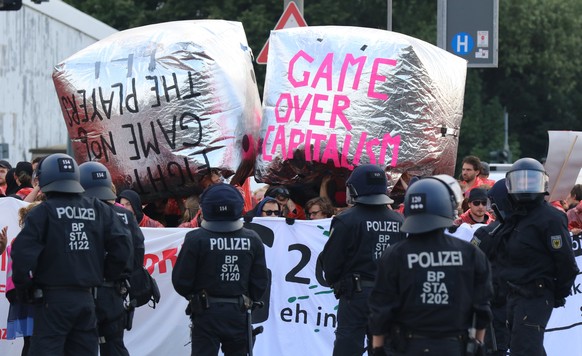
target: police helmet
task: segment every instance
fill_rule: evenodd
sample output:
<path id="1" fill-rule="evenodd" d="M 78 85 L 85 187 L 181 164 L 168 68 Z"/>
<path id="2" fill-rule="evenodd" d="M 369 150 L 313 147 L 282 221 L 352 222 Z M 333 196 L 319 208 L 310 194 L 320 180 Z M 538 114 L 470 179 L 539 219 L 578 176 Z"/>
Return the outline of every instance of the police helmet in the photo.
<path id="1" fill-rule="evenodd" d="M 450 188 L 454 195 L 457 206 L 458 206 L 462 203 L 464 199 L 464 195 L 458 182 L 456 179 L 448 175 L 444 174 L 442 174 L 438 175 L 432 176 L 432 178 L 437 179 L 444 183 Z"/>
<path id="2" fill-rule="evenodd" d="M 496 218 L 502 222 L 510 216 L 512 212 L 512 206 L 508 194 L 506 183 L 506 179 L 504 178 L 496 182 L 487 193 L 487 195 L 491 203 L 491 207 L 495 214 Z"/>
<path id="3" fill-rule="evenodd" d="M 240 192 L 236 188 L 229 184 L 219 183 L 210 186 L 203 192 L 200 198 L 200 204 L 202 211 L 203 219 L 201 226 L 208 230 L 218 232 L 230 232 L 238 230 L 243 227 L 243 221 L 241 220 L 244 204 L 244 200 Z"/>
<path id="4" fill-rule="evenodd" d="M 85 194 L 96 198 L 100 200 L 114 200 L 117 198 L 112 189 L 112 181 L 111 176 L 107 168 L 102 164 L 98 162 L 85 162 L 79 166 L 80 176 L 80 182 L 85 190 Z"/>
<path id="5" fill-rule="evenodd" d="M 506 174 L 506 186 L 511 197 L 517 202 L 530 202 L 538 199 L 547 193 L 548 187 L 548 177 L 542 164 L 538 161 L 532 158 L 522 158 L 513 163 L 513 164 Z"/>
<path id="6" fill-rule="evenodd" d="M 456 215 L 456 209 L 458 205 L 454 191 L 448 183 L 443 182 L 442 178 L 428 177 L 417 182 L 408 188 L 404 200 L 404 210 L 405 220 L 401 228 L 402 232 L 417 234 L 452 226 Z"/>
<path id="7" fill-rule="evenodd" d="M 387 192 L 387 180 L 385 172 L 378 166 L 370 164 L 365 164 L 355 168 L 346 182 L 347 195 L 351 200 L 353 202 L 370 205 L 384 205 L 393 203 L 393 200 L 388 197 Z"/>
<path id="8" fill-rule="evenodd" d="M 80 179 L 79 167 L 75 161 L 71 156 L 61 153 L 55 153 L 44 158 L 39 164 L 37 171 L 37 176 L 39 180 L 39 185 L 43 193 L 53 192 L 74 193 L 80 193 L 85 192 L 79 181 Z"/>

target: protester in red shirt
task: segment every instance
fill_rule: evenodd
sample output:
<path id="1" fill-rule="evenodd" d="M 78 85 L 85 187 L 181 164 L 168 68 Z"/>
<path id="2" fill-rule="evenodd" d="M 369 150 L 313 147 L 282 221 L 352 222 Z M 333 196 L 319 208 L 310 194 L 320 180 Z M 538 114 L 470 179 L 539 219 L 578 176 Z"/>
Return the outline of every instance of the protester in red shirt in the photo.
<path id="1" fill-rule="evenodd" d="M 487 191 L 482 188 L 475 188 L 470 191 L 468 201 L 469 199 L 469 209 L 466 211 L 458 218 L 454 222 L 454 226 L 459 226 L 464 223 L 471 225 L 478 224 L 488 224 L 494 221 L 494 217 L 487 211 Z"/>
<path id="2" fill-rule="evenodd" d="M 568 228 L 572 234 L 577 235 L 582 233 L 582 202 L 581 202 L 573 208 L 572 208 L 567 211 L 568 223 Z"/>
<path id="3" fill-rule="evenodd" d="M 18 189 L 15 194 L 19 199 L 23 200 L 27 195 L 31 193 L 33 189 L 32 182 L 32 176 L 33 172 L 31 163 L 26 161 L 22 161 L 17 163 L 17 165 L 14 171 L 14 179 L 18 185 Z"/>
<path id="4" fill-rule="evenodd" d="M 490 169 L 489 163 L 482 161 L 481 164 L 481 169 L 480 173 L 478 177 L 483 181 L 483 183 L 489 187 L 489 189 L 495 184 L 495 180 L 489 179 Z"/>
<path id="5" fill-rule="evenodd" d="M 481 169 L 481 162 L 479 158 L 475 156 L 468 156 L 463 159 L 462 164 L 462 171 L 461 176 L 462 178 L 459 182 L 461 188 L 464 193 L 465 197 L 469 197 L 469 193 L 472 189 L 477 188 L 485 184 L 479 176 Z"/>
<path id="6" fill-rule="evenodd" d="M 293 218 L 301 220 L 306 220 L 306 215 L 304 210 L 302 206 L 301 206 L 291 199 L 290 193 L 288 189 L 282 186 L 276 186 L 274 187 L 270 187 L 265 194 L 265 196 L 269 196 L 276 199 L 279 204 L 283 209 L 282 216 L 284 217 Z"/>

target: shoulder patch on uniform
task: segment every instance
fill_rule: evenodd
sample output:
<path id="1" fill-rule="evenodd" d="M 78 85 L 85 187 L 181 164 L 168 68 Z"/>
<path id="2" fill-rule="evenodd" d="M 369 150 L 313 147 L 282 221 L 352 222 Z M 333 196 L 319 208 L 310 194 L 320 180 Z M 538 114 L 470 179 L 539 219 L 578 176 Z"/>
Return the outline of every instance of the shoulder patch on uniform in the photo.
<path id="1" fill-rule="evenodd" d="M 474 236 L 471 240 L 470 243 L 478 247 L 479 247 L 479 246 L 481 242 L 481 240 Z"/>
<path id="2" fill-rule="evenodd" d="M 553 235 L 555 236 L 551 236 L 551 245 L 553 249 L 560 249 L 562 246 L 562 239 L 560 235 Z"/>

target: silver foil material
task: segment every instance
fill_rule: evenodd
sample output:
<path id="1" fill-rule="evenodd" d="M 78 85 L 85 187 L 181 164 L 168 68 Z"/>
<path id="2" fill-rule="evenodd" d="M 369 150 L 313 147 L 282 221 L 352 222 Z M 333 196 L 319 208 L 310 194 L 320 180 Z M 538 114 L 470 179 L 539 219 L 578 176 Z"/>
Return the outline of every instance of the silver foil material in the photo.
<path id="1" fill-rule="evenodd" d="M 263 101 L 263 116 L 260 133 L 259 154 L 255 168 L 256 180 L 267 183 L 303 184 L 317 181 L 318 177 L 330 173 L 345 176 L 357 165 L 372 163 L 385 167 L 392 187 L 404 173 L 411 175 L 454 174 L 459 132 L 461 124 L 466 74 L 466 61 L 426 42 L 399 33 L 367 28 L 325 26 L 321 27 L 304 27 L 272 31 L 269 40 L 269 53 Z"/>
<path id="2" fill-rule="evenodd" d="M 76 159 L 80 164 L 87 161 L 98 161 L 107 166 L 118 189 L 133 188 L 144 198 L 184 195 L 200 189 L 200 180 L 212 168 L 218 168 L 235 183 L 240 183 L 251 174 L 255 163 L 261 116 L 260 100 L 252 63 L 252 55 L 241 23 L 218 20 L 197 20 L 164 23 L 126 30 L 110 36 L 78 52 L 54 67 L 53 78 Z"/>

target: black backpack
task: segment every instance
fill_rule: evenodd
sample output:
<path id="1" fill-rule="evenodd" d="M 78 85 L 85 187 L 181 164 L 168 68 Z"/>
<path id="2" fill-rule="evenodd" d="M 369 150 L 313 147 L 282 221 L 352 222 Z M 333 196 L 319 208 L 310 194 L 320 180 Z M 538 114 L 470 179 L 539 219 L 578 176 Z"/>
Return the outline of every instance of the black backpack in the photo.
<path id="1" fill-rule="evenodd" d="M 139 307 L 146 304 L 152 303 L 150 307 L 154 308 L 160 299 L 160 292 L 156 281 L 150 274 L 145 267 L 134 270 L 129 279 L 130 286 L 129 289 L 129 303 L 134 307 Z"/>

